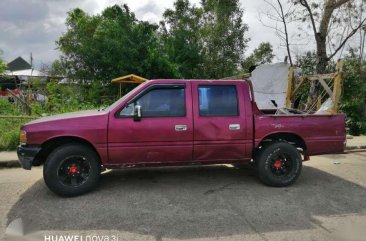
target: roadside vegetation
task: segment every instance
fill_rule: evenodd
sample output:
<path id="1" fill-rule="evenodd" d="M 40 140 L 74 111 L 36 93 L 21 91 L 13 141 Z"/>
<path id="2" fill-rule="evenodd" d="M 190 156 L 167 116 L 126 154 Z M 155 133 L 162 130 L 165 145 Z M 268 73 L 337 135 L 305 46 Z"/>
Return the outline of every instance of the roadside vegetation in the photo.
<path id="1" fill-rule="evenodd" d="M 36 119 L 40 117 L 75 111 L 99 108 L 102 104 L 106 105 L 110 104 L 106 102 L 101 102 L 99 97 L 96 97 L 97 91 L 90 87 L 82 90 L 78 85 L 60 85 L 52 81 L 43 86 L 39 85 L 36 88 L 43 88 L 48 97 L 48 101 L 42 105 L 38 102 L 32 102 L 30 105 L 32 109 L 32 114 L 31 118 L 27 118 L 21 108 L 14 103 L 10 103 L 7 98 L 0 99 L 0 125 L 0 151 L 15 150 L 15 149 L 19 143 L 19 131 L 21 126 L 33 119 Z M 12 118 L 12 116 L 23 116 L 26 118 Z M 91 99 L 95 97 L 98 101 L 94 103 Z M 90 100 L 82 96 L 89 96 Z M 100 101 L 99 106 L 95 103 Z M 88 93 L 83 93 L 88 91 Z"/>
<path id="2" fill-rule="evenodd" d="M 20 126 L 24 124 L 30 120 L 22 119 L 4 118 L 0 118 L 0 151 L 14 150 L 19 143 L 19 130 Z M 0 99 L 0 115 L 12 115 L 16 116 L 22 114 L 22 112 L 16 108 L 15 108 L 13 104 L 9 103 L 7 99 Z"/>
<path id="3" fill-rule="evenodd" d="M 19 145 L 19 130 L 21 126 L 28 122 L 29 122 L 29 120 L 9 119 L 0 119 L 0 128 L 1 132 L 0 139 L 0 151 L 10 151 L 15 150 L 18 145 Z"/>

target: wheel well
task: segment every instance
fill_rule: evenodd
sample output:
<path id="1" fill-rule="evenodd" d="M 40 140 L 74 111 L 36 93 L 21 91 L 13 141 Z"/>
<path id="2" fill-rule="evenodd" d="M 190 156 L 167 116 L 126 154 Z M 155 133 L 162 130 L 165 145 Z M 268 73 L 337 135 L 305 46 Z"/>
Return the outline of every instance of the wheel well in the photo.
<path id="1" fill-rule="evenodd" d="M 267 136 L 264 138 L 262 140 L 257 147 L 257 149 L 269 142 L 278 141 L 285 141 L 293 145 L 297 148 L 299 148 L 301 149 L 303 154 L 305 154 L 307 149 L 306 150 L 306 145 L 303 139 L 299 136 L 295 134 L 291 133 L 276 133 Z"/>
<path id="2" fill-rule="evenodd" d="M 77 137 L 67 136 L 65 137 L 58 137 L 48 140 L 42 144 L 41 145 L 41 150 L 36 156 L 32 164 L 35 166 L 38 166 L 43 164 L 50 153 L 58 147 L 65 144 L 76 143 L 85 145 L 89 147 L 95 151 L 100 159 L 100 157 L 97 151 L 93 145 L 91 143 L 84 139 Z"/>

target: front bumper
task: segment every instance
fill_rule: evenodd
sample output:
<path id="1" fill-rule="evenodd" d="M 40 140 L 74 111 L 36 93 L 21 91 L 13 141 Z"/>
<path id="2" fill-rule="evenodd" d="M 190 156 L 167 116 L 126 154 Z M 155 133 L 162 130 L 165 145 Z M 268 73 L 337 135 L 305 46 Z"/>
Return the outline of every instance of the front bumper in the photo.
<path id="1" fill-rule="evenodd" d="M 20 165 L 21 165 L 21 167 L 27 170 L 30 170 L 32 166 L 32 163 L 35 157 L 41 149 L 40 147 L 31 147 L 19 145 L 17 149 L 17 153 Z"/>

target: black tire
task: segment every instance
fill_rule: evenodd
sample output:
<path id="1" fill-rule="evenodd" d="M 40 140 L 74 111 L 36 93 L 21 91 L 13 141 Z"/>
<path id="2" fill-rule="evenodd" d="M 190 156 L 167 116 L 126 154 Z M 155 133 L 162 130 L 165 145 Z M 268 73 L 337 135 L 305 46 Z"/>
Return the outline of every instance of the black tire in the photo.
<path id="1" fill-rule="evenodd" d="M 295 182 L 299 176 L 301 172 L 302 166 L 302 161 L 301 156 L 298 150 L 292 145 L 286 142 L 278 141 L 276 142 L 269 143 L 261 148 L 255 155 L 255 161 L 259 178 L 263 183 L 270 186 L 281 187 L 287 186 Z"/>
<path id="2" fill-rule="evenodd" d="M 68 196 L 68 197 L 80 195 L 88 192 L 95 188 L 99 181 L 101 170 L 101 165 L 97 153 L 92 149 L 85 145 L 72 143 L 60 146 L 53 151 L 51 153 L 47 158 L 44 165 L 43 172 L 44 181 L 49 189 L 56 194 L 62 196 Z"/>

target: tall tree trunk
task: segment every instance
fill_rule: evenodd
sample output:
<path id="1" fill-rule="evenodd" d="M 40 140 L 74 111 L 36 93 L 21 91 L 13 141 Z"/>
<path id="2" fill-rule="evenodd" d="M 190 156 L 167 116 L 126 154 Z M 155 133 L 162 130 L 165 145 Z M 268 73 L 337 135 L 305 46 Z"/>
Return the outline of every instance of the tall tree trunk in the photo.
<path id="1" fill-rule="evenodd" d="M 316 70 L 317 74 L 324 74 L 326 71 L 328 61 L 326 45 L 326 36 L 322 36 L 324 35 L 320 33 L 318 33 L 316 38 L 317 50 L 317 57 L 318 61 L 316 66 Z"/>
<path id="2" fill-rule="evenodd" d="M 327 66 L 328 61 L 337 54 L 338 51 L 342 48 L 349 38 L 353 36 L 366 20 L 366 19 L 362 20 L 359 26 L 351 31 L 343 40 L 330 56 L 327 56 L 326 43 L 326 37 L 327 39 L 329 25 L 334 11 L 351 0 L 324 0 L 324 4 L 321 17 L 319 18 L 321 19 L 318 28 L 316 25 L 316 21 L 315 21 L 312 8 L 313 4 L 308 5 L 310 1 L 306 0 L 299 0 L 299 3 L 304 6 L 308 13 L 316 42 L 317 48 L 317 54 L 318 62 L 316 68 L 317 74 L 322 74 L 326 72 Z M 311 110 L 316 103 L 317 99 L 319 90 L 317 81 L 312 81 L 311 86 L 309 94 L 310 102 L 306 109 Z M 318 7 L 317 3 L 317 7 L 313 7 L 314 9 Z"/>
<path id="3" fill-rule="evenodd" d="M 327 52 L 326 45 L 326 36 L 324 36 L 320 33 L 317 33 L 316 39 L 317 49 L 317 57 L 316 74 L 322 74 L 326 73 L 327 66 L 328 62 Z M 308 108 L 308 110 L 310 110 L 314 108 L 318 99 L 319 91 L 319 82 L 317 81 L 312 81 L 311 84 L 309 93 L 310 101 Z"/>

